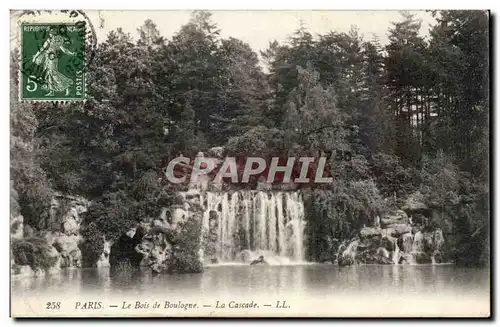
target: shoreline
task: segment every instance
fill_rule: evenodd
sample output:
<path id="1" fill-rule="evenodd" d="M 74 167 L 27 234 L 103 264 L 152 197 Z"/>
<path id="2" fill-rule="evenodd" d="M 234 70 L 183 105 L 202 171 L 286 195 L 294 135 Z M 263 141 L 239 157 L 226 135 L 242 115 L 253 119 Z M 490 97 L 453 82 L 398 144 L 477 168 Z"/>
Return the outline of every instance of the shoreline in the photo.
<path id="1" fill-rule="evenodd" d="M 363 267 L 367 266 L 376 267 L 399 267 L 438 266 L 456 266 L 453 262 L 447 263 L 411 264 L 399 264 L 395 265 L 383 264 L 359 264 L 347 266 L 340 266 L 337 264 L 313 262 L 299 262 L 301 263 L 296 263 L 260 265 L 258 266 L 269 267 L 289 267 L 312 266 L 327 266 L 338 267 L 338 269 L 347 269 L 350 267 L 357 267 L 359 266 Z M 45 277 L 59 275 L 66 271 L 77 270 L 110 270 L 110 267 L 66 267 L 58 270 L 46 271 L 42 274 L 34 273 L 31 269 L 31 273 L 14 274 L 10 273 L 10 282 L 15 281 L 33 278 L 43 278 Z M 250 270 L 256 267 L 245 263 L 227 262 L 228 263 L 208 264 L 202 267 L 211 269 L 215 268 L 236 267 L 248 267 Z M 146 267 L 140 267 L 139 270 L 144 270 L 144 272 L 149 271 Z M 488 268 L 486 267 L 462 267 L 465 268 Z"/>

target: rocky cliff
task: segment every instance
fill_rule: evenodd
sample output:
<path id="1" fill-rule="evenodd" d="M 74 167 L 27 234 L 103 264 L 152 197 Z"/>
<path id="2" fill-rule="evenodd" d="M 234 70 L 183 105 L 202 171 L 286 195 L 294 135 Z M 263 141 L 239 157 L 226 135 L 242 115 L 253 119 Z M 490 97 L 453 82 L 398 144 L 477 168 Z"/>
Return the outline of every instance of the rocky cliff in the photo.
<path id="1" fill-rule="evenodd" d="M 80 234 L 80 225 L 82 221 L 82 215 L 91 203 L 84 198 L 57 194 L 52 198 L 48 212 L 41 215 L 41 222 L 47 228 L 40 231 L 25 223 L 23 218 L 16 205 L 16 191 L 11 189 L 11 269 L 13 275 L 39 275 L 60 270 L 62 268 L 82 266 L 82 253 L 80 247 L 83 240 Z"/>
<path id="2" fill-rule="evenodd" d="M 408 199 L 407 203 L 402 210 L 397 210 L 385 214 L 382 218 L 376 217 L 372 227 L 363 227 L 355 237 L 349 240 L 342 242 L 338 248 L 336 256 L 339 265 L 365 264 L 419 264 L 442 263 L 445 259 L 442 252 L 443 246 L 445 242 L 443 232 L 440 228 L 431 228 L 428 218 L 423 212 L 430 212 L 425 204 L 417 201 L 412 197 Z"/>
<path id="3" fill-rule="evenodd" d="M 226 225 L 231 223 L 220 221 L 219 216 L 237 220 L 236 208 L 244 213 L 249 213 L 251 208 L 237 205 L 239 197 L 226 198 L 226 211 L 223 215 L 224 205 L 214 200 L 210 207 L 207 193 L 199 187 L 186 192 L 180 192 L 182 205 L 176 205 L 164 208 L 158 217 L 139 220 L 128 232 L 123 234 L 113 244 L 104 238 L 102 251 L 89 262 L 82 259 L 82 251 L 86 242 L 80 233 L 83 215 L 92 203 L 83 198 L 57 194 L 52 199 L 50 209 L 42 222 L 48 229 L 39 231 L 25 224 L 16 201 L 15 189 L 11 194 L 11 266 L 13 275 L 38 275 L 55 272 L 63 268 L 89 266 L 119 268 L 147 266 L 155 273 L 174 272 L 203 272 L 203 263 L 218 263 L 218 246 L 221 242 L 218 228 L 219 224 Z M 444 243 L 443 231 L 438 228 L 432 228 L 429 223 L 429 207 L 411 197 L 401 210 L 396 210 L 375 218 L 372 225 L 361 228 L 355 237 L 342 241 L 336 246 L 332 261 L 341 265 L 364 264 L 414 264 L 439 263 L 446 260 L 442 250 Z M 267 222 L 266 212 L 272 215 L 276 206 L 271 206 L 269 210 L 260 211 L 263 219 Z M 253 238 L 246 235 L 239 235 L 243 244 Z M 227 246 L 232 244 L 224 239 L 222 243 Z M 227 236 L 234 237 L 231 233 L 221 233 Z M 292 211 L 285 216 L 293 216 Z M 292 207 L 293 201 L 286 207 Z M 264 230 L 263 235 L 269 234 Z M 235 204 L 234 208 L 228 204 Z"/>
<path id="4" fill-rule="evenodd" d="M 156 273 L 185 272 L 202 272 L 203 268 L 200 247 L 202 213 L 199 206 L 199 193 L 181 193 L 184 204 L 163 209 L 159 217 L 141 220 L 136 226 L 121 236 L 117 242 L 110 247 L 110 262 L 111 268 L 118 268 L 146 266 Z"/>

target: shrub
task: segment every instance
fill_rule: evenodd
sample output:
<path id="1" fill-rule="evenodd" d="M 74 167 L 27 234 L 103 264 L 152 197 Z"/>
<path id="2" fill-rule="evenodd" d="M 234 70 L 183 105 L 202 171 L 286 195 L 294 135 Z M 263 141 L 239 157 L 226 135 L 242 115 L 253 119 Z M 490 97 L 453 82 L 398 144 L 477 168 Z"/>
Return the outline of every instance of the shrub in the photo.
<path id="1" fill-rule="evenodd" d="M 173 251 L 169 264 L 168 262 L 168 272 L 173 273 L 199 273 L 203 272 L 203 266 L 199 257 L 200 245 L 201 247 L 200 241 L 202 229 L 201 219 L 197 219 L 193 217 L 180 224 L 179 230 L 172 239 Z"/>
<path id="2" fill-rule="evenodd" d="M 371 169 L 377 185 L 381 193 L 384 197 L 392 197 L 395 195 L 399 198 L 403 198 L 415 191 L 420 183 L 420 179 L 419 172 L 412 168 L 405 168 L 401 163 L 399 157 L 382 153 L 378 153 L 372 157 L 371 164 Z"/>
<path id="3" fill-rule="evenodd" d="M 81 243 L 79 247 L 82 253 L 82 259 L 84 267 L 95 267 L 98 260 L 99 260 L 100 256 L 104 249 L 104 236 L 100 230 L 99 231 L 95 223 L 92 223 L 87 226 L 81 229 L 81 234 L 85 240 L 85 242 Z"/>
<path id="4" fill-rule="evenodd" d="M 309 244 L 308 249 L 308 255 L 316 260 L 325 256 L 324 251 L 333 251 L 332 246 L 342 241 L 353 237 L 364 224 L 368 225 L 372 223 L 375 216 L 381 212 L 386 210 L 386 206 L 374 182 L 370 180 L 354 181 L 349 182 L 338 180 L 332 190 L 314 190 L 313 193 L 306 197 L 305 206 L 308 223 L 306 226 L 306 233 Z"/>
<path id="5" fill-rule="evenodd" d="M 276 149 L 283 149 L 283 133 L 276 129 L 269 129 L 262 126 L 258 126 L 238 137 L 234 137 L 229 140 L 226 148 L 229 155 L 257 155 L 264 156 Z"/>
<path id="6" fill-rule="evenodd" d="M 458 167 L 453 164 L 452 158 L 447 156 L 440 150 L 435 157 L 425 156 L 423 157 L 422 162 L 421 177 L 422 181 L 420 188 L 421 193 L 425 195 L 425 202 L 433 206 L 442 207 L 448 204 L 457 204 L 459 200 L 458 196 L 460 187 L 459 178 L 460 180 L 460 175 Z"/>
<path id="7" fill-rule="evenodd" d="M 32 237 L 20 240 L 15 240 L 12 244 L 12 248 L 15 264 L 20 265 L 29 265 L 34 270 L 40 269 L 47 270 L 53 267 L 57 261 L 57 257 L 51 255 L 51 247 L 46 243 L 45 239 L 37 237 Z"/>

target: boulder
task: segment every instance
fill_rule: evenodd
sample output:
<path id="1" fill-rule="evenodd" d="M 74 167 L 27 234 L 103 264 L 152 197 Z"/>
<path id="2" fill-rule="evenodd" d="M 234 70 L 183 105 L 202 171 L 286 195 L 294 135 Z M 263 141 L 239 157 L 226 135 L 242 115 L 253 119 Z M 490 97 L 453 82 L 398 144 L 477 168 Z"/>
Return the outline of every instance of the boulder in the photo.
<path id="1" fill-rule="evenodd" d="M 393 264 L 393 261 L 389 258 L 387 258 L 383 256 L 377 256 L 377 259 L 375 263 L 380 264 Z"/>
<path id="2" fill-rule="evenodd" d="M 417 191 L 409 196 L 406 201 L 402 209 L 406 211 L 413 212 L 424 211 L 429 209 L 427 205 L 426 205 L 424 201 L 424 197 L 421 193 Z"/>
<path id="3" fill-rule="evenodd" d="M 382 235 L 382 231 L 380 228 L 368 227 L 364 227 L 360 230 L 359 234 L 361 238 L 371 238 L 376 236 L 380 236 Z"/>
<path id="4" fill-rule="evenodd" d="M 433 253 L 432 257 L 433 261 L 433 263 L 442 263 L 444 262 L 443 257 L 440 251 L 436 250 Z"/>
<path id="5" fill-rule="evenodd" d="M 79 245 L 82 240 L 81 236 L 73 235 L 68 236 L 68 235 L 63 234 L 60 236 L 53 238 L 53 246 L 61 256 L 61 267 L 82 267 L 82 254 L 79 248 Z"/>
<path id="6" fill-rule="evenodd" d="M 66 195 L 56 194 L 52 199 L 48 217 L 46 219 L 44 226 L 38 226 L 44 229 L 60 230 L 68 235 L 77 233 L 78 231 L 81 220 L 81 214 L 87 211 L 90 204 L 90 202 L 84 198 Z"/>
<path id="7" fill-rule="evenodd" d="M 383 247 L 379 247 L 376 252 L 377 254 L 378 255 L 389 259 L 390 257 L 390 252 L 386 249 Z"/>
<path id="8" fill-rule="evenodd" d="M 406 213 L 402 210 L 397 210 L 395 211 L 385 215 L 381 220 L 381 224 L 384 228 L 388 226 L 388 225 L 399 224 L 408 224 L 408 217 Z"/>
<path id="9" fill-rule="evenodd" d="M 67 267 L 81 267 L 82 265 L 82 254 L 80 250 L 81 249 L 77 249 L 72 251 L 66 256 L 65 256 L 61 254 L 61 266 L 62 268 Z"/>
<path id="10" fill-rule="evenodd" d="M 61 231 L 67 235 L 74 235 L 78 234 L 79 228 L 79 224 L 75 218 L 73 217 L 69 217 L 62 223 L 61 227 Z"/>
<path id="11" fill-rule="evenodd" d="M 185 210 L 181 208 L 174 208 L 172 212 L 170 224 L 171 229 L 176 230 L 178 227 L 178 225 L 185 222 L 188 216 L 188 212 Z"/>
<path id="12" fill-rule="evenodd" d="M 23 237 L 31 237 L 35 235 L 35 230 L 29 225 L 24 225 Z"/>
<path id="13" fill-rule="evenodd" d="M 356 261 L 361 263 L 368 264 L 392 264 L 392 261 L 390 257 L 390 253 L 384 248 L 383 247 L 379 247 L 376 251 L 370 250 L 366 250 L 360 253 L 359 250 L 356 259 Z"/>
<path id="14" fill-rule="evenodd" d="M 157 219 L 152 221 L 149 231 L 150 234 L 165 233 L 169 232 L 170 228 L 170 226 L 165 220 L 161 219 Z"/>
<path id="15" fill-rule="evenodd" d="M 12 238 L 20 239 L 23 238 L 24 234 L 24 226 L 23 222 L 24 222 L 23 216 L 19 214 L 20 215 L 12 216 L 11 214 L 10 225 L 10 233 Z"/>
<path id="16" fill-rule="evenodd" d="M 397 243 L 396 245 L 397 240 L 395 237 L 387 236 L 385 237 L 383 237 L 381 241 L 381 246 L 392 252 L 393 251 L 396 249 Z"/>
<path id="17" fill-rule="evenodd" d="M 351 265 L 356 263 L 356 258 L 357 250 L 359 242 L 358 240 L 355 240 L 350 243 L 347 247 L 341 246 L 340 252 L 341 252 L 338 257 L 338 264 L 342 266 Z"/>
<path id="18" fill-rule="evenodd" d="M 385 228 L 381 230 L 382 232 L 382 238 L 387 237 L 392 237 L 392 236 L 395 232 L 396 231 L 392 228 Z"/>
<path id="19" fill-rule="evenodd" d="M 255 254 L 251 252 L 253 251 L 247 250 L 242 250 L 240 254 L 240 258 L 241 262 L 246 263 L 250 263 L 253 259 L 255 256 Z"/>
<path id="20" fill-rule="evenodd" d="M 413 228 L 409 225 L 405 224 L 392 224 L 387 226 L 388 229 L 391 229 L 390 234 L 390 235 L 394 237 L 398 237 L 403 234 L 410 233 L 411 233 L 412 229 Z"/>
<path id="21" fill-rule="evenodd" d="M 161 214 L 159 219 L 154 220 L 153 226 L 160 226 L 167 229 L 176 230 L 179 224 L 185 222 L 188 216 L 188 211 L 181 207 L 175 207 L 168 209 L 164 209 Z"/>
<path id="22" fill-rule="evenodd" d="M 141 241 L 140 243 L 136 245 L 135 250 L 139 253 L 143 255 L 144 259 L 147 259 L 145 265 L 149 264 L 149 256 L 151 252 L 155 246 L 155 238 L 160 237 L 157 235 L 146 235 Z M 143 265 L 145 264 L 140 264 Z"/>
<path id="23" fill-rule="evenodd" d="M 71 236 L 65 235 L 64 234 L 58 237 L 54 237 L 52 245 L 57 249 L 57 251 L 63 255 L 69 255 L 70 253 L 79 249 L 78 245 L 81 240 L 81 237 L 74 235 L 69 235 Z"/>
<path id="24" fill-rule="evenodd" d="M 414 256 L 412 254 L 408 253 L 403 253 L 400 258 L 399 263 L 400 264 L 415 264 Z"/>
<path id="25" fill-rule="evenodd" d="M 203 272 L 201 262 L 203 254 L 200 248 L 195 247 L 195 243 L 200 241 L 202 235 L 194 236 L 186 230 L 192 232 L 191 228 L 198 228 L 198 224 L 202 222 L 201 212 L 185 210 L 184 206 L 177 205 L 164 209 L 158 218 L 142 220 L 126 233 L 122 234 L 118 241 L 111 245 L 109 256 L 109 264 L 113 271 L 120 270 L 130 267 L 148 266 L 153 273 L 172 272 Z M 178 256 L 174 257 L 173 246 L 176 246 Z M 194 239 L 188 245 L 185 237 Z M 102 256 L 101 261 L 106 262 Z"/>
<path id="26" fill-rule="evenodd" d="M 167 265 L 171 258 L 172 249 L 171 244 L 165 243 L 160 245 L 153 247 L 149 254 L 149 262 L 148 266 L 152 269 L 153 272 L 160 273 L 167 269 Z"/>
<path id="27" fill-rule="evenodd" d="M 422 252 L 414 252 L 412 254 L 417 264 L 428 264 L 432 263 L 432 259 L 430 255 L 428 253 Z"/>

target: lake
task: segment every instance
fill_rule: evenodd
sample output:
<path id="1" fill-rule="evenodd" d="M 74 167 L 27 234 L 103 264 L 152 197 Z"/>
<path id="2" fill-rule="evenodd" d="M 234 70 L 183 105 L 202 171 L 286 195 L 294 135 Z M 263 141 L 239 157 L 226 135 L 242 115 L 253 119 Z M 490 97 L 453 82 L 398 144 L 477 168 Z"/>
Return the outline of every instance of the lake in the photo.
<path id="1" fill-rule="evenodd" d="M 139 314 L 150 315 L 155 313 L 151 307 L 155 301 L 176 303 L 186 301 L 194 301 L 207 312 L 188 310 L 170 311 L 166 314 L 187 316 L 217 313 L 232 316 L 273 316 L 277 315 L 296 316 L 378 316 L 383 315 L 404 316 L 454 316 L 487 315 L 489 311 L 490 274 L 488 268 L 460 268 L 453 265 L 360 265 L 344 267 L 328 264 L 311 264 L 307 265 L 254 266 L 240 265 L 216 265 L 207 267 L 203 274 L 161 275 L 153 276 L 149 271 L 131 272 L 110 275 L 109 269 L 66 269 L 59 274 L 42 277 L 15 279 L 11 281 L 13 297 L 17 300 L 29 299 L 35 305 L 41 301 L 63 301 L 67 307 L 65 313 L 72 314 L 71 308 L 79 301 L 102 301 L 105 308 L 113 306 L 110 310 L 93 310 L 92 314 L 118 315 Z M 240 310 L 227 308 L 229 301 L 237 303 L 257 302 L 261 310 Z M 148 303 L 149 308 L 127 312 L 121 308 L 122 301 Z M 275 308 L 284 302 L 291 308 Z M 226 308 L 220 308 L 221 303 L 226 303 Z"/>

